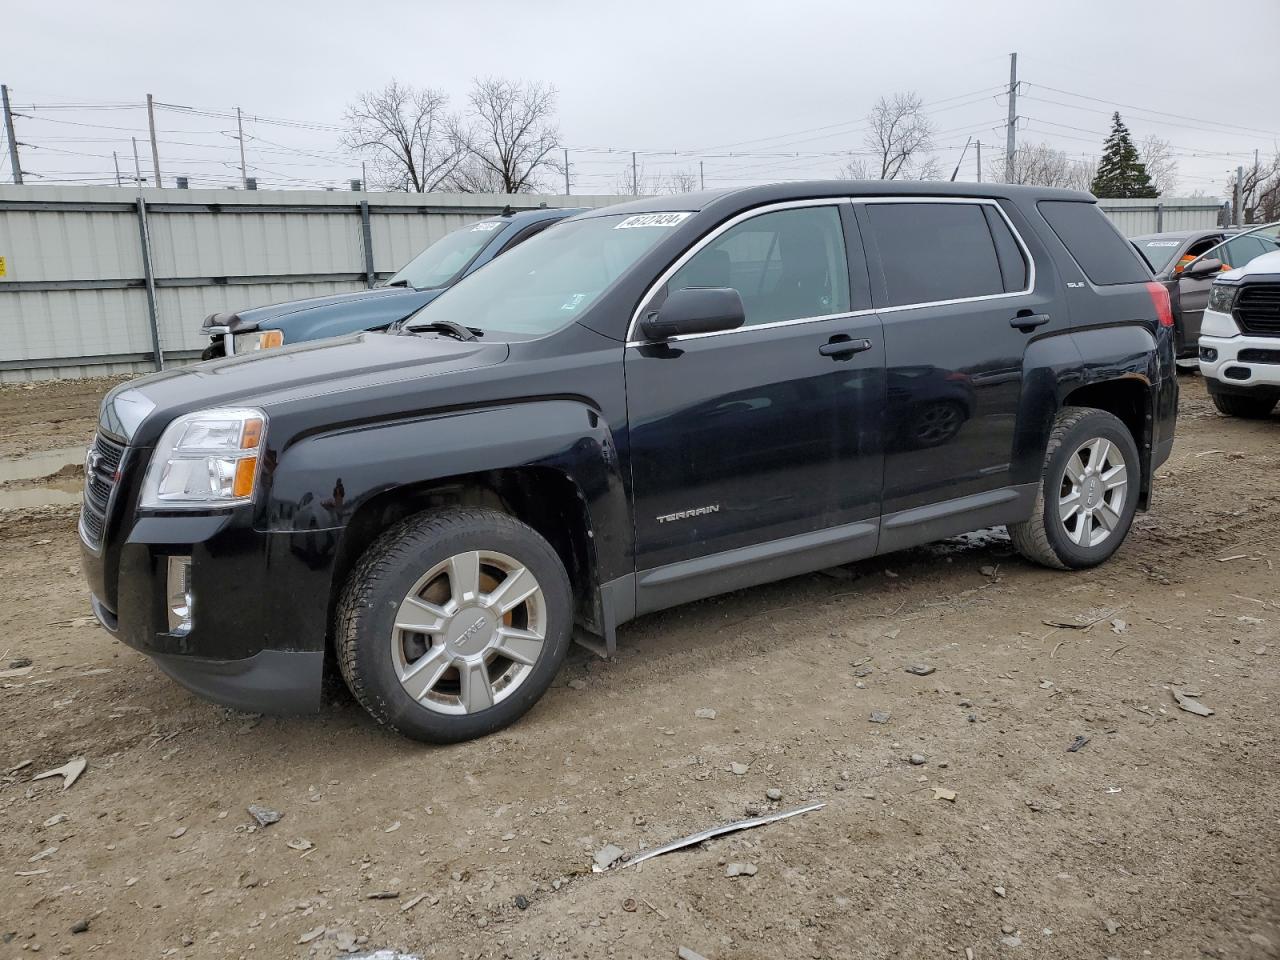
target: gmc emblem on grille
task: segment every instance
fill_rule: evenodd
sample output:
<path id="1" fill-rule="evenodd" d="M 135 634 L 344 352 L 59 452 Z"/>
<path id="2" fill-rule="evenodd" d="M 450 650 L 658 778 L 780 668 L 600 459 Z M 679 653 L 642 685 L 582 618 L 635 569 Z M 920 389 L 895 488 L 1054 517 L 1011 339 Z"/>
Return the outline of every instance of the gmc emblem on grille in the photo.
<path id="1" fill-rule="evenodd" d="M 97 450 L 91 447 L 86 453 L 85 466 L 86 474 L 89 475 L 96 473 L 103 457 Z"/>

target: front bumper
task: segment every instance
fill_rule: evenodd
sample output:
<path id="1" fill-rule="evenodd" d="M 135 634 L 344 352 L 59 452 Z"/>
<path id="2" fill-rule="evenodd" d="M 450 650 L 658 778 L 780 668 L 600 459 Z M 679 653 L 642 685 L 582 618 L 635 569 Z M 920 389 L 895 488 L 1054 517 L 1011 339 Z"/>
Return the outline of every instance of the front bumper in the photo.
<path id="1" fill-rule="evenodd" d="M 216 515 L 129 516 L 120 525 L 118 541 L 96 550 L 82 542 L 82 560 L 90 586 L 94 615 L 118 640 L 152 658 L 164 673 L 204 698 L 242 710 L 282 714 L 315 711 L 321 706 L 325 660 L 325 625 L 327 618 L 327 569 L 298 555 L 301 544 L 293 536 L 255 531 L 247 512 L 231 511 Z M 168 610 L 168 559 L 174 555 L 190 557 L 193 607 L 192 629 L 184 633 L 170 632 Z"/>
<path id="2" fill-rule="evenodd" d="M 1233 393 L 1272 392 L 1280 389 L 1280 338 L 1243 335 L 1228 338 L 1201 335 L 1199 342 L 1200 353 L 1199 366 L 1201 373 L 1211 385 L 1220 387 Z"/>

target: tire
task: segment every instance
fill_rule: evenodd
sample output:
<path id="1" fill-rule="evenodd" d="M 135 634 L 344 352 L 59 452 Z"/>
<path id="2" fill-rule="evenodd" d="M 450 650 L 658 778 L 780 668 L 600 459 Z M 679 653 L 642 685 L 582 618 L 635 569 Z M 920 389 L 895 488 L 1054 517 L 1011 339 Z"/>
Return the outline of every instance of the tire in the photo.
<path id="1" fill-rule="evenodd" d="M 572 591 L 565 568 L 555 550 L 533 529 L 504 513 L 480 508 L 450 508 L 419 513 L 391 527 L 370 546 L 348 578 L 338 605 L 335 629 L 336 652 L 341 674 L 354 697 L 378 722 L 412 739 L 450 744 L 486 735 L 511 724 L 533 706 L 549 686 L 566 656 L 570 641 L 573 615 Z M 517 603 L 505 605 L 525 595 L 531 583 L 535 590 Z"/>
<path id="2" fill-rule="evenodd" d="M 1056 417 L 1046 450 L 1045 465 L 1032 516 L 1025 522 L 1007 525 L 1014 548 L 1027 560 L 1055 569 L 1082 569 L 1098 565 L 1110 557 L 1126 537 L 1137 507 L 1141 462 L 1136 444 L 1125 424 L 1112 414 L 1094 408 L 1068 407 Z M 1076 471 L 1077 480 L 1067 473 L 1069 465 Z M 1115 464 L 1123 464 L 1123 473 L 1115 473 Z M 1092 462 L 1106 449 L 1099 464 Z M 1089 470 L 1102 467 L 1096 477 Z M 1071 491 L 1078 493 L 1073 501 Z"/>
<path id="3" fill-rule="evenodd" d="M 222 341 L 217 341 L 212 343 L 203 350 L 201 356 L 202 361 L 219 358 L 225 356 L 225 346 Z"/>
<path id="4" fill-rule="evenodd" d="M 1276 405 L 1278 396 L 1267 394 L 1253 395 L 1213 393 L 1211 397 L 1217 409 L 1226 416 L 1248 419 L 1262 419 L 1268 417 Z"/>

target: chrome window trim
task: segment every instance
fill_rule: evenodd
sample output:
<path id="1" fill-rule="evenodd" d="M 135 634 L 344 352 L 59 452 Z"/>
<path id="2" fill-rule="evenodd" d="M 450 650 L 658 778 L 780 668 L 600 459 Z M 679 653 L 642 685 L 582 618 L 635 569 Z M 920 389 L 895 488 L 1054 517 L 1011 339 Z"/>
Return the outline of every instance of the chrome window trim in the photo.
<path id="1" fill-rule="evenodd" d="M 886 203 L 945 203 L 993 206 L 1011 232 L 1027 264 L 1027 284 L 1024 290 L 937 301 L 927 301 L 812 317 L 806 317 L 755 325 L 747 325 L 729 330 L 672 337 L 662 342 L 673 342 L 742 333 L 756 329 L 769 329 L 798 324 L 819 322 L 832 319 L 864 316 L 876 313 L 890 313 L 923 308 L 997 300 L 1025 296 L 1034 292 L 1036 283 L 1036 266 L 1034 258 L 1020 233 L 996 199 L 977 197 L 883 196 L 879 197 L 832 197 L 780 202 L 748 210 L 730 219 L 702 238 L 677 259 L 646 291 L 633 314 L 627 335 L 625 347 L 642 346 L 656 341 L 632 339 L 644 307 L 684 264 L 720 235 L 740 223 L 759 215 L 787 209 L 821 206 Z"/>

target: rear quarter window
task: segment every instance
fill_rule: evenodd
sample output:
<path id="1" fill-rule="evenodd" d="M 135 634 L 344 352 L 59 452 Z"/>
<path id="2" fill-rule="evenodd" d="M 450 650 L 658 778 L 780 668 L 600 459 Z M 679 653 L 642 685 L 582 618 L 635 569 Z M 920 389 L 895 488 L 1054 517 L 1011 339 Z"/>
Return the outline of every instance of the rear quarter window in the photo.
<path id="1" fill-rule="evenodd" d="M 1038 210 L 1093 284 L 1104 285 L 1145 282 L 1151 279 L 1149 272 L 1136 253 L 1096 204 L 1082 201 L 1040 201 Z"/>

